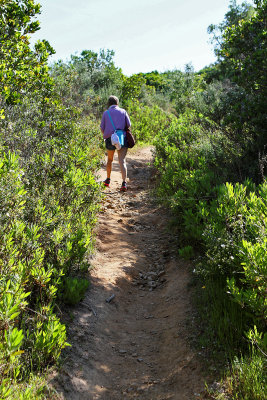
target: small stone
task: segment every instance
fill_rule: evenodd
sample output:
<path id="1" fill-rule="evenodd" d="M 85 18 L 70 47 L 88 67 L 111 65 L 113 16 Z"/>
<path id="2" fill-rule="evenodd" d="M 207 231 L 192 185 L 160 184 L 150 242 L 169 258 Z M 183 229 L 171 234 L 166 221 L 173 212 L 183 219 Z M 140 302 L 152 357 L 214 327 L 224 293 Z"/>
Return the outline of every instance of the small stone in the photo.
<path id="1" fill-rule="evenodd" d="M 152 276 L 155 276 L 153 277 L 157 276 L 157 274 L 155 271 L 151 271 L 146 274 L 150 276 L 148 278 Z"/>
<path id="2" fill-rule="evenodd" d="M 131 217 L 132 215 L 132 213 L 128 212 L 126 212 L 122 214 L 122 217 Z"/>
<path id="3" fill-rule="evenodd" d="M 139 358 L 141 357 L 137 358 L 138 363 L 139 362 L 142 362 L 143 360 L 143 358 Z"/>
<path id="4" fill-rule="evenodd" d="M 124 354 L 128 352 L 126 350 L 120 349 L 119 352 L 120 354 Z"/>

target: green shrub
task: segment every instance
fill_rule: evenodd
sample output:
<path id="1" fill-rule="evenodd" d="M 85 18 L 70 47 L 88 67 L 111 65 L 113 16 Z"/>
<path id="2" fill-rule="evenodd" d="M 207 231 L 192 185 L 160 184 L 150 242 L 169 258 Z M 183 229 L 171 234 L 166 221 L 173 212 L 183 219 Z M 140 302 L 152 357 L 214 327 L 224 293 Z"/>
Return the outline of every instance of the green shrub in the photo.
<path id="1" fill-rule="evenodd" d="M 266 280 L 267 276 L 266 269 L 266 183 L 260 185 L 257 192 L 252 190 L 256 188 L 248 181 L 247 185 L 227 184 L 218 188 L 218 199 L 206 204 L 203 208 L 203 231 L 202 235 L 205 251 L 205 255 L 202 260 L 197 266 L 197 271 L 203 278 L 209 299 L 210 309 L 210 323 L 219 334 L 221 342 L 236 343 L 229 346 L 229 349 L 241 341 L 242 333 L 255 325 L 261 330 L 264 329 L 266 318 Z M 222 308 L 227 318 L 220 318 Z"/>
<path id="2" fill-rule="evenodd" d="M 64 287 L 63 298 L 64 302 L 70 305 L 74 305 L 76 304 L 84 298 L 85 293 L 88 288 L 89 284 L 88 280 L 80 278 L 78 278 L 66 277 L 64 281 Z"/>
<path id="3" fill-rule="evenodd" d="M 254 352 L 251 357 L 247 356 L 248 357 L 235 358 L 235 359 L 232 365 L 231 377 L 229 377 L 228 383 L 229 387 L 229 391 L 233 399 L 256 400 L 262 400 L 266 399 L 266 385 L 267 381 L 266 376 L 266 361 L 262 355 L 258 352 Z"/>
<path id="4" fill-rule="evenodd" d="M 220 181 L 223 178 L 213 170 L 210 166 L 214 166 L 214 149 L 211 143 L 212 135 L 207 129 L 213 130 L 213 124 L 193 111 L 188 110 L 186 114 L 182 115 L 176 120 L 173 121 L 168 128 L 157 135 L 154 141 L 156 149 L 156 155 L 154 163 L 160 174 L 160 181 L 157 189 L 158 195 L 172 210 L 174 214 L 178 217 L 181 234 L 181 239 L 187 241 L 201 242 L 202 226 L 201 227 L 202 216 L 199 212 L 199 207 L 201 207 L 201 201 L 210 200 L 215 194 L 215 187 Z"/>
<path id="5" fill-rule="evenodd" d="M 127 111 L 130 117 L 132 125 L 132 131 L 137 141 L 142 142 L 148 143 L 152 143 L 156 135 L 170 125 L 171 121 L 175 120 L 175 117 L 171 114 L 164 111 L 157 106 L 150 107 L 142 104 L 136 101 L 137 102 L 130 102 L 127 107 Z"/>
<path id="6" fill-rule="evenodd" d="M 189 246 L 186 246 L 180 249 L 179 250 L 178 252 L 181 257 L 188 260 L 189 259 L 190 259 L 194 256 L 194 252 L 193 247 L 188 245 Z"/>
<path id="7" fill-rule="evenodd" d="M 57 361 L 61 353 L 62 349 L 69 345 L 66 341 L 66 328 L 52 312 L 52 308 L 46 317 L 41 315 L 36 320 L 36 326 L 34 330 L 28 334 L 27 340 L 29 345 L 32 343 L 31 350 L 31 357 L 33 365 L 36 369 L 41 369 L 45 366 L 50 364 L 55 361 Z"/>
<path id="8" fill-rule="evenodd" d="M 31 375 L 28 380 L 27 384 L 19 382 L 9 382 L 6 378 L 1 382 L 0 387 L 1 399 L 16 400 L 30 400 L 35 399 L 39 400 L 59 398 L 55 396 L 55 391 L 48 387 L 45 376 L 41 376 Z"/>

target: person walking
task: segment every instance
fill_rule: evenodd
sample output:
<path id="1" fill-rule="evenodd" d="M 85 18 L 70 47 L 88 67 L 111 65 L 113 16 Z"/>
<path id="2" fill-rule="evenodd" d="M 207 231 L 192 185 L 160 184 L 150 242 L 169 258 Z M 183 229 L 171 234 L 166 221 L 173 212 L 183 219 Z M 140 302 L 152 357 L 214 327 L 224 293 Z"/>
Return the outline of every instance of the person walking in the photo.
<path id="1" fill-rule="evenodd" d="M 122 184 L 120 190 L 125 192 L 127 189 L 127 184 L 126 182 L 127 176 L 126 155 L 128 150 L 126 138 L 126 130 L 130 128 L 131 124 L 130 119 L 125 109 L 119 107 L 119 99 L 115 96 L 111 95 L 108 100 L 108 109 L 103 113 L 101 122 L 100 127 L 104 138 L 107 151 L 107 166 L 106 164 L 107 177 L 103 184 L 109 188 L 111 178 L 112 164 L 116 147 L 112 145 L 111 141 L 111 137 L 115 130 L 123 130 L 124 138 L 124 144 L 122 145 L 120 150 L 117 150 L 119 163 L 122 176 Z"/>

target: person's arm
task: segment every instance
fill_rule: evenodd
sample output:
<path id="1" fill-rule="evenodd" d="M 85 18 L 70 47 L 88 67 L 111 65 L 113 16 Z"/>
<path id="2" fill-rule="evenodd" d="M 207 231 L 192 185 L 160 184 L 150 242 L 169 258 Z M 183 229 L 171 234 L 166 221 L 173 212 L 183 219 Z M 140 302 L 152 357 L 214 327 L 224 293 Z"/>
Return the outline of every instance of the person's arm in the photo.
<path id="1" fill-rule="evenodd" d="M 127 129 L 129 129 L 131 125 L 130 119 L 128 114 L 126 111 L 125 116 L 125 125 Z"/>
<path id="2" fill-rule="evenodd" d="M 102 134 L 104 134 L 105 126 L 105 120 L 104 113 L 103 113 L 101 121 L 100 127 Z"/>

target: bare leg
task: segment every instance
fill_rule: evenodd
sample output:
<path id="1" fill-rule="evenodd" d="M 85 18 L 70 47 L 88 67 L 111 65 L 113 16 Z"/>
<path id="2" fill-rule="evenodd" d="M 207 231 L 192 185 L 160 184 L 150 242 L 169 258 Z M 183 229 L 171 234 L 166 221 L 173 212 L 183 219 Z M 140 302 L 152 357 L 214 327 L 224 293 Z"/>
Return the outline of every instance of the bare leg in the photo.
<path id="1" fill-rule="evenodd" d="M 126 160 L 126 156 L 128 148 L 126 147 L 124 147 L 119 150 L 118 151 L 118 156 L 120 168 L 122 176 L 122 180 L 125 181 L 126 181 L 127 177 L 127 171 Z"/>
<path id="2" fill-rule="evenodd" d="M 107 178 L 111 179 L 110 178 L 112 169 L 112 164 L 114 156 L 115 150 L 107 150 L 107 164 L 106 168 L 107 172 Z"/>

